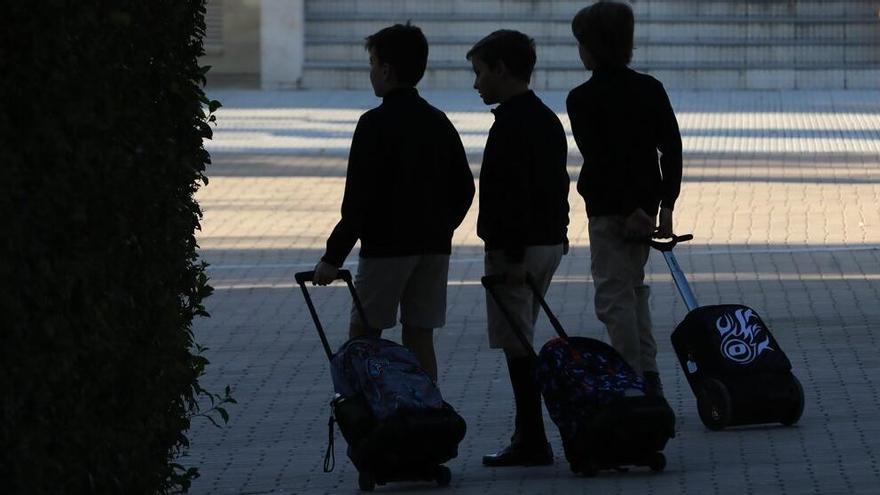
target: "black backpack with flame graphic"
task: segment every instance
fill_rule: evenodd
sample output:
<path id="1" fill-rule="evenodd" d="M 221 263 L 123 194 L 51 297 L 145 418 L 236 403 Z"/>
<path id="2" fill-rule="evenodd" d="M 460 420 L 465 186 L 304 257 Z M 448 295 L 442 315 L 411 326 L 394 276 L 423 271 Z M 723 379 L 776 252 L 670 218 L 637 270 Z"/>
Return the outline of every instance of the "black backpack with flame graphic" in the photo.
<path id="1" fill-rule="evenodd" d="M 747 306 L 732 304 L 699 307 L 689 313 L 672 334 L 672 342 L 682 362 L 682 366 L 688 375 L 701 374 L 720 375 L 725 376 L 760 373 L 788 372 L 792 369 L 790 362 L 757 312 Z"/>

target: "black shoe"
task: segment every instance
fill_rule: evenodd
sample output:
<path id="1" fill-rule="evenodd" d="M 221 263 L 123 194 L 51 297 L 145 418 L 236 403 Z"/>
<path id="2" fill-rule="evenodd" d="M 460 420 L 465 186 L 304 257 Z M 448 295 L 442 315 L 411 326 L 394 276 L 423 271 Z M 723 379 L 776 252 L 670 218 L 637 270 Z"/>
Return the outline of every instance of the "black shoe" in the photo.
<path id="1" fill-rule="evenodd" d="M 647 396 L 664 397 L 663 386 L 658 372 L 648 372 L 644 372 L 645 389 L 645 393 Z"/>
<path id="2" fill-rule="evenodd" d="M 482 461 L 485 466 L 495 467 L 518 466 L 540 466 L 553 464 L 553 453 L 549 443 L 545 442 L 542 445 L 532 446 L 522 443 L 513 443 L 499 452 L 494 454 L 484 455 Z"/>

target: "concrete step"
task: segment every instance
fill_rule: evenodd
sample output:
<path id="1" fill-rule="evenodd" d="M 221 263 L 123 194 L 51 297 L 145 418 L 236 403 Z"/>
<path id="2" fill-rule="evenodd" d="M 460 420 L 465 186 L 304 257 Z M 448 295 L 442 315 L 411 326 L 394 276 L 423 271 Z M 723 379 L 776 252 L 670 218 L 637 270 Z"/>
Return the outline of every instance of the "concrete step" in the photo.
<path id="1" fill-rule="evenodd" d="M 685 40 L 690 41 L 721 38 L 738 39 L 811 39 L 844 40 L 849 38 L 877 40 L 880 24 L 877 18 L 835 17 L 772 17 L 768 16 L 744 18 L 713 16 L 676 17 L 665 18 L 654 17 L 640 21 L 636 27 L 636 36 L 641 39 Z M 306 40 L 327 35 L 362 38 L 394 23 L 410 20 L 421 28 L 428 39 L 456 37 L 476 40 L 497 29 L 516 29 L 535 37 L 560 37 L 571 36 L 570 18 L 563 16 L 546 16 L 538 18 L 527 16 L 507 16 L 503 17 L 479 14 L 452 17 L 444 15 L 399 18 L 368 15 L 347 18 L 331 17 L 309 17 L 306 23 Z"/>
<path id="2" fill-rule="evenodd" d="M 679 41 L 638 41 L 634 53 L 634 63 L 645 62 L 705 61 L 709 62 L 718 61 L 737 62 L 743 65 L 778 63 L 783 64 L 792 62 L 803 64 L 844 63 L 858 64 L 867 63 L 880 63 L 880 50 L 876 44 L 861 40 L 809 40 L 709 40 L 697 42 Z M 306 61 L 366 63 L 367 55 L 362 44 L 351 41 L 317 41 L 313 39 L 306 43 Z M 576 45 L 571 40 L 553 39 L 537 39 L 538 61 L 579 63 Z M 432 41 L 429 52 L 429 62 L 465 62 L 465 55 L 472 45 L 471 41 L 449 40 L 445 42 Z"/>
<path id="3" fill-rule="evenodd" d="M 634 64 L 634 69 L 654 75 L 669 88 L 678 89 L 880 89 L 880 64 L 866 64 L 856 67 L 817 65 L 791 65 L 784 67 L 773 64 L 744 68 L 737 64 L 717 63 L 713 64 L 654 63 L 649 64 Z M 308 62 L 305 67 L 302 83 L 303 88 L 350 89 L 370 89 L 367 64 L 332 64 Z M 533 88 L 540 90 L 550 89 L 557 90 L 570 89 L 588 79 L 588 74 L 582 67 L 571 64 L 539 63 L 534 73 L 532 83 Z M 419 87 L 423 89 L 448 89 L 473 87 L 473 75 L 471 68 L 461 64 L 431 63 Z"/>
<path id="4" fill-rule="evenodd" d="M 323 15 L 378 14 L 385 16 L 392 14 L 418 15 L 423 14 L 469 14 L 492 13 L 541 15 L 546 14 L 562 14 L 570 17 L 589 3 L 583 0 L 560 0 L 544 1 L 522 0 L 444 0 L 438 1 L 410 0 L 307 0 L 306 5 L 307 16 Z M 766 15 L 814 15 L 823 17 L 853 15 L 861 17 L 876 17 L 880 5 L 875 1 L 796 0 L 763 0 L 741 1 L 719 0 L 634 0 L 630 2 L 639 23 L 639 17 L 649 15 L 708 15 L 731 16 Z"/>

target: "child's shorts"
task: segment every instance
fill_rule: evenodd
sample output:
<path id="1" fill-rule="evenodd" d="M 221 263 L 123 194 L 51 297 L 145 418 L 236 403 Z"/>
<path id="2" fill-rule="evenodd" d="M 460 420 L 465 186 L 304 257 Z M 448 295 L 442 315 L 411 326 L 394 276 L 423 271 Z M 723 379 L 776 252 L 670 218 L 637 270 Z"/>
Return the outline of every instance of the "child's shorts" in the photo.
<path id="1" fill-rule="evenodd" d="M 533 341 L 535 324 L 540 308 L 540 304 L 526 285 L 517 286 L 500 285 L 495 288 L 495 293 L 510 310 L 519 323 L 519 327 L 525 334 L 529 342 Z M 552 278 L 561 260 L 563 249 L 563 244 L 544 246 L 526 246 L 524 262 L 526 271 L 532 276 L 542 294 L 546 293 Z M 489 348 L 502 348 L 516 355 L 527 355 L 528 350 L 522 348 L 520 341 L 513 332 L 507 320 L 493 298 L 486 292 Z M 486 275 L 502 274 L 506 272 L 509 265 L 503 250 L 493 250 L 485 253 L 485 271 Z"/>
<path id="2" fill-rule="evenodd" d="M 408 326 L 431 329 L 445 326 L 447 281 L 448 275 L 449 255 L 432 254 L 396 257 L 360 258 L 354 283 L 365 312 L 370 328 L 379 330 L 396 326 L 399 308 L 401 323 Z M 364 326 L 353 304 L 351 312 L 351 324 L 359 326 Z"/>

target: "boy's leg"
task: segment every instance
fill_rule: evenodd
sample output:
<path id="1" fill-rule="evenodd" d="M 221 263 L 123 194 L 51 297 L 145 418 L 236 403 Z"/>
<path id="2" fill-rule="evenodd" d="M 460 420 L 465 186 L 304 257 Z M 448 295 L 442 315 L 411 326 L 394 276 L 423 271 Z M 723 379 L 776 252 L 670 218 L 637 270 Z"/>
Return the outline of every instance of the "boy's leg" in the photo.
<path id="1" fill-rule="evenodd" d="M 403 345 L 412 351 L 423 368 L 432 378 L 436 383 L 438 378 L 435 350 L 433 340 L 433 329 L 429 328 L 423 328 L 407 325 L 403 325 L 402 330 L 402 341 Z"/>
<path id="2" fill-rule="evenodd" d="M 349 338 L 367 335 L 379 337 L 383 329 L 392 327 L 396 324 L 398 309 L 400 301 L 410 275 L 417 260 L 415 256 L 404 257 L 370 258 L 359 258 L 358 268 L 354 281 L 355 288 L 365 313 L 366 321 L 365 323 L 352 302 L 349 332 Z"/>
<path id="3" fill-rule="evenodd" d="M 635 288 L 637 303 L 637 313 L 640 341 L 641 365 L 645 382 L 645 394 L 655 396 L 663 396 L 663 388 L 656 361 L 657 347 L 652 331 L 652 326 L 649 303 L 650 289 L 647 285 L 640 285 Z"/>
<path id="4" fill-rule="evenodd" d="M 524 349 L 494 299 L 487 294 L 487 314 L 489 321 L 490 347 L 504 349 L 515 402 L 515 429 L 509 446 L 496 453 L 483 456 L 483 464 L 490 466 L 541 465 L 552 464 L 553 454 L 547 441 L 543 423 L 540 392 L 534 379 L 535 371 L 534 357 L 529 349 Z M 496 294 L 519 322 L 519 328 L 524 331 L 529 342 L 533 341 L 534 326 L 540 306 L 528 287 L 497 286 Z M 562 245 L 532 247 L 526 248 L 526 271 L 532 275 L 542 293 L 546 293 L 550 280 L 558 265 L 562 254 Z M 507 264 L 501 252 L 491 252 L 486 254 L 486 274 L 504 273 Z"/>
<path id="5" fill-rule="evenodd" d="M 657 349 L 655 340 L 652 331 L 652 324 L 649 301 L 650 297 L 650 287 L 646 285 L 640 285 L 635 288 L 637 314 L 640 342 L 640 362 L 642 369 L 645 373 L 658 371 L 656 360 Z"/>
<path id="6" fill-rule="evenodd" d="M 637 310 L 636 283 L 640 280 L 639 273 L 643 273 L 644 260 L 639 264 L 640 253 L 648 249 L 647 245 L 642 246 L 635 242 L 626 240 L 623 235 L 624 218 L 617 216 L 601 216 L 589 218 L 589 228 L 591 255 L 591 268 L 595 289 L 595 307 L 597 316 L 606 326 L 612 345 L 634 369 L 637 373 L 642 374 L 641 346 Z"/>
<path id="7" fill-rule="evenodd" d="M 409 276 L 401 298 L 401 322 L 403 326 L 402 343 L 413 352 L 424 369 L 437 381 L 438 376 L 433 336 L 433 329 L 445 326 L 446 301 L 449 255 L 420 255 Z"/>

